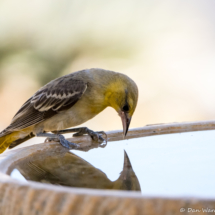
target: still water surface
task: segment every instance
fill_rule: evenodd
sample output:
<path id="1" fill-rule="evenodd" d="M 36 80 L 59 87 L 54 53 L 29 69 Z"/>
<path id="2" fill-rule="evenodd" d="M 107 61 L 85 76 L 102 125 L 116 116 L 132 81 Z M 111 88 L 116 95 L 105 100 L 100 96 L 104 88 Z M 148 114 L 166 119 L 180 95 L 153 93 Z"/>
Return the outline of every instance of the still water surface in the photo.
<path id="1" fill-rule="evenodd" d="M 22 177 L 17 170 L 13 171 L 11 176 L 20 180 L 24 180 L 23 176 L 32 180 L 69 186 L 85 187 L 109 189 L 140 190 L 143 195 L 152 196 L 187 196 L 213 198 L 215 197 L 215 131 L 201 131 L 197 132 L 193 132 L 174 134 L 161 135 L 114 142 L 109 142 L 105 148 L 96 148 L 86 152 L 71 150 L 72 154 L 63 156 L 57 155 L 45 160 L 38 159 L 35 163 L 28 165 L 28 167 L 24 166 L 18 168 L 23 175 Z M 128 156 L 125 155 L 124 150 L 126 151 Z M 43 170 L 40 171 L 37 167 Z"/>

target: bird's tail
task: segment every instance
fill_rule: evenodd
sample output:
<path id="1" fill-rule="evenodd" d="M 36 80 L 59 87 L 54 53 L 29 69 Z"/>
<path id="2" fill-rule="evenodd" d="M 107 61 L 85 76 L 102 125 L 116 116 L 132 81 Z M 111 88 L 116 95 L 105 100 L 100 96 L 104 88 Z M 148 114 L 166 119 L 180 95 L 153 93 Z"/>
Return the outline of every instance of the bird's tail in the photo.
<path id="1" fill-rule="evenodd" d="M 14 136 L 12 132 L 11 134 L 8 134 L 4 136 L 0 137 L 0 154 L 4 152 L 10 145 L 14 140 L 15 142 L 15 134 Z"/>
<path id="2" fill-rule="evenodd" d="M 0 154 L 3 153 L 9 146 L 9 150 L 10 149 L 16 146 L 29 139 L 30 139 L 35 136 L 31 132 L 30 134 L 26 134 L 26 136 L 20 135 L 19 132 L 16 131 L 6 135 L 0 137 Z"/>

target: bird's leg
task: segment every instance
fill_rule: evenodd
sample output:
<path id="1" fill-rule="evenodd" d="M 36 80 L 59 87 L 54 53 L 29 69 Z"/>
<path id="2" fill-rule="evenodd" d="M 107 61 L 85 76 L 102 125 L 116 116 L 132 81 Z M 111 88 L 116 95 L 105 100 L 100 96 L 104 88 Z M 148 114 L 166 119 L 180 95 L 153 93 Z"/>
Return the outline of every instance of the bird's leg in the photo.
<path id="1" fill-rule="evenodd" d="M 79 127 L 81 128 L 76 128 L 63 130 L 57 131 L 57 134 L 62 134 L 69 133 L 78 132 L 72 135 L 75 137 L 80 136 L 81 136 L 85 134 L 87 134 L 95 141 L 100 142 L 104 142 L 104 140 L 107 144 L 107 134 L 104 132 L 103 131 L 95 132 L 91 130 L 86 127 Z M 105 139 L 101 136 L 101 135 L 105 135 Z"/>
<path id="2" fill-rule="evenodd" d="M 63 135 L 59 134 L 43 133 L 39 133 L 35 135 L 38 137 L 47 137 L 47 140 L 46 138 L 45 142 L 56 141 L 61 143 L 61 145 L 69 149 L 76 148 L 78 148 L 78 145 L 74 143 L 67 141 Z"/>

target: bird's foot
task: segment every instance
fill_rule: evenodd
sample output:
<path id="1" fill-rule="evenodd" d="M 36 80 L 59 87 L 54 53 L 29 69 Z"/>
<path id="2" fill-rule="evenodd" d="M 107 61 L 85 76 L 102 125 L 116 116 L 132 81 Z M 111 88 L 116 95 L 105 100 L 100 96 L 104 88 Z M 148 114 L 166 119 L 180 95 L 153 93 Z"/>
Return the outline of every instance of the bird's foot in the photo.
<path id="1" fill-rule="evenodd" d="M 103 131 L 95 132 L 85 127 L 83 128 L 81 128 L 80 131 L 76 132 L 78 133 L 73 134 L 74 137 L 81 136 L 85 134 L 87 134 L 95 141 L 101 143 L 105 142 L 107 145 L 107 134 Z M 105 137 L 105 139 L 101 136 L 104 135 Z"/>
<path id="2" fill-rule="evenodd" d="M 98 143 L 99 143 L 99 147 L 100 147 L 104 148 L 107 144 L 107 134 L 103 131 L 95 132 L 91 130 L 86 127 L 83 127 L 79 128 L 75 128 L 62 130 L 53 132 L 53 133 L 58 135 L 63 134 L 75 132 L 77 133 L 73 134 L 74 137 L 83 136 L 81 135 L 88 134 L 90 137 L 91 135 L 92 140 Z M 105 137 L 104 139 L 102 136 L 103 134 Z M 105 142 L 105 144 L 101 144 L 103 143 Z"/>
<path id="3" fill-rule="evenodd" d="M 76 144 L 71 142 L 68 141 L 68 139 L 67 141 L 63 135 L 58 135 L 54 137 L 50 137 L 46 138 L 45 142 L 52 142 L 52 141 L 56 142 L 60 142 L 61 145 L 69 149 L 72 149 L 80 147 Z"/>

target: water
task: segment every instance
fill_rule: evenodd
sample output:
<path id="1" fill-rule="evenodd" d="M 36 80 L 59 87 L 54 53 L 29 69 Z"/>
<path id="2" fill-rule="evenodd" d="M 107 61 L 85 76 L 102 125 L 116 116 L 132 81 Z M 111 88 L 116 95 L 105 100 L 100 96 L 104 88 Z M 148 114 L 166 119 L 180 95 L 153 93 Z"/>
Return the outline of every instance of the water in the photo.
<path id="1" fill-rule="evenodd" d="M 58 180 L 64 178 L 64 184 L 67 179 L 75 178 L 71 184 L 75 187 L 75 180 L 80 182 L 76 183 L 79 188 L 81 180 L 87 179 L 82 187 L 89 187 L 100 188 L 104 185 L 103 189 L 121 189 L 120 186 L 124 183 L 127 187 L 123 185 L 126 190 L 138 190 L 138 181 L 143 195 L 152 196 L 169 196 L 198 197 L 215 198 L 215 173 L 214 169 L 215 161 L 215 131 L 200 131 L 193 132 L 174 134 L 160 135 L 113 142 L 109 142 L 105 148 L 98 148 L 85 152 L 73 150 L 71 152 L 78 156 L 82 163 L 77 161 L 75 166 L 73 161 L 67 161 L 63 165 L 61 156 L 53 158 L 48 162 L 38 158 L 36 164 L 48 171 L 49 176 L 44 176 L 43 183 L 51 183 L 55 182 L 52 175 L 58 176 Z M 124 150 L 126 151 L 133 169 L 123 167 L 124 159 Z M 92 169 L 81 178 L 77 170 L 85 164 L 85 169 Z M 122 170 L 126 176 L 124 181 L 118 179 Z M 17 177 L 18 171 L 12 172 L 12 177 Z M 101 175 L 94 179 L 95 173 Z M 39 172 L 35 168 L 33 172 Z M 31 173 L 29 177 L 32 181 Z M 43 173 L 37 173 L 41 176 Z M 100 179 L 102 183 L 98 182 Z M 60 166 L 62 167 L 60 171 Z M 24 171 L 24 166 L 22 171 Z M 59 171 L 57 172 L 57 167 Z"/>

